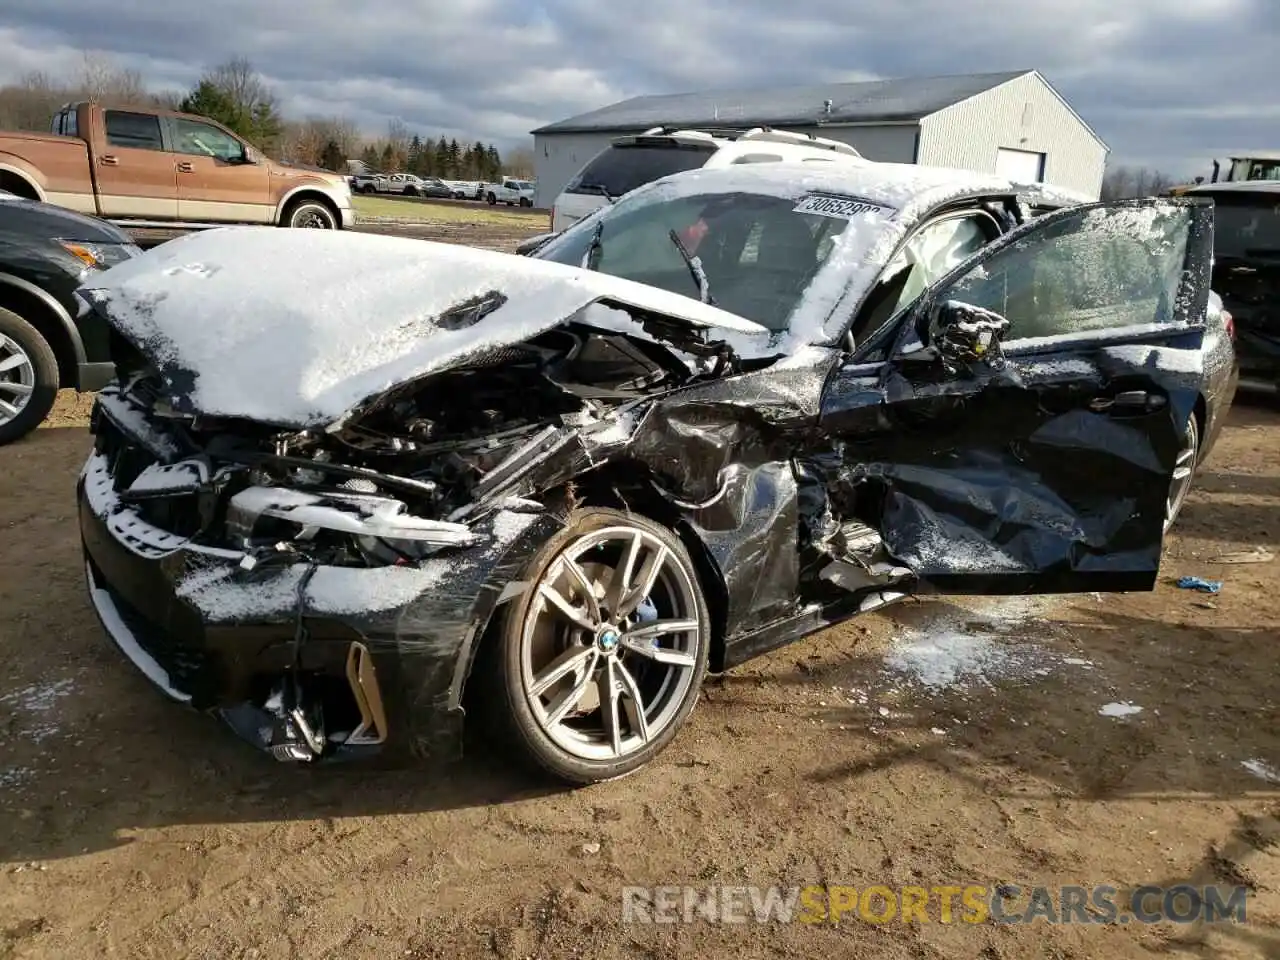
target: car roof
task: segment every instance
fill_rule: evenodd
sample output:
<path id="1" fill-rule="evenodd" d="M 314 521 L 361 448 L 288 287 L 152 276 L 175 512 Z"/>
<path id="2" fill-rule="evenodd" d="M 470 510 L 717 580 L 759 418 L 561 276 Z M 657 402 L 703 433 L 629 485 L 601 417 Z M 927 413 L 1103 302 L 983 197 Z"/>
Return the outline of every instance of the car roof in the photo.
<path id="1" fill-rule="evenodd" d="M 673 174 L 637 189 L 634 194 L 654 192 L 674 197 L 711 193 L 745 192 L 797 198 L 809 194 L 831 194 L 865 200 L 901 211 L 906 206 L 927 208 L 948 201 L 988 195 L 1015 195 L 1019 192 L 1010 181 L 991 175 L 956 169 L 895 163 L 848 164 L 828 161 L 781 161 L 701 168 Z"/>
<path id="2" fill-rule="evenodd" d="M 1186 189 L 1186 193 L 1243 192 L 1280 193 L 1280 181 L 1272 180 L 1255 180 L 1253 181 L 1233 181 L 1199 184 Z"/>

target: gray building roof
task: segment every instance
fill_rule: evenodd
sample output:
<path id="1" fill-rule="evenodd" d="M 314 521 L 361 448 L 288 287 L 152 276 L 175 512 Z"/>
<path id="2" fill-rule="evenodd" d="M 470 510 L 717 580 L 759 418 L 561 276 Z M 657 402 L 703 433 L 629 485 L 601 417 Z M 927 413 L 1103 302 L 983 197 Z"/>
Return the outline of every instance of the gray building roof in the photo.
<path id="1" fill-rule="evenodd" d="M 1023 70 L 1007 72 L 898 79 L 771 88 L 753 88 L 635 97 L 538 128 L 532 134 L 644 130 L 661 124 L 683 127 L 728 126 L 789 126 L 917 120 L 1033 71 Z M 825 100 L 833 101 L 829 113 L 825 107 Z"/>

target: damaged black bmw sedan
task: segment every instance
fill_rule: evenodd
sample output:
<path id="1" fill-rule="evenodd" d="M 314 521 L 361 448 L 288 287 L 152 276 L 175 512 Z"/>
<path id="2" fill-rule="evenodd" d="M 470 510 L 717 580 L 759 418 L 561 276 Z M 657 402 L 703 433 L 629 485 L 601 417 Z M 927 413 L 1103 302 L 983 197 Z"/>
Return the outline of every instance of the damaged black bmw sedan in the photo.
<path id="1" fill-rule="evenodd" d="M 1181 198 L 1073 206 L 1026 222 L 1009 183 L 977 174 L 882 164 L 851 168 L 765 164 L 680 174 L 636 191 L 552 241 L 531 258 L 380 236 L 233 227 L 179 239 L 101 277 L 81 295 L 112 326 L 118 381 L 99 396 L 78 497 L 90 598 L 115 644 L 169 696 L 216 715 L 280 760 L 306 762 L 373 752 L 448 757 L 458 753 L 464 716 L 488 714 L 506 736 L 497 742 L 569 783 L 600 782 L 638 769 L 667 745 L 691 713 L 703 678 L 840 620 L 917 592 L 1002 593 L 1151 590 L 1159 566 L 1166 508 L 1191 422 L 1220 373 L 1205 368 L 1212 209 Z M 1207 449 L 1221 420 L 1218 403 L 1200 429 Z"/>

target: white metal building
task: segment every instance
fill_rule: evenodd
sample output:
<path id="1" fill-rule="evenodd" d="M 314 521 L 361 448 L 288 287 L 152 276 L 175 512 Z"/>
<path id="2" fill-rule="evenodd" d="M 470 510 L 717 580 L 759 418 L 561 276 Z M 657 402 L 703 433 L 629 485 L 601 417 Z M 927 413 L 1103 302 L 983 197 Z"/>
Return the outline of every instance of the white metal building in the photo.
<path id="1" fill-rule="evenodd" d="M 956 167 L 994 173 L 1025 182 L 1043 182 L 1097 198 L 1100 192 L 1108 146 L 1037 70 L 877 81 L 766 89 L 749 89 L 635 97 L 533 130 L 537 187 L 535 206 L 549 208 L 571 177 L 614 138 L 664 125 L 679 128 L 743 128 L 766 126 L 815 134 L 849 143 L 870 160 Z"/>

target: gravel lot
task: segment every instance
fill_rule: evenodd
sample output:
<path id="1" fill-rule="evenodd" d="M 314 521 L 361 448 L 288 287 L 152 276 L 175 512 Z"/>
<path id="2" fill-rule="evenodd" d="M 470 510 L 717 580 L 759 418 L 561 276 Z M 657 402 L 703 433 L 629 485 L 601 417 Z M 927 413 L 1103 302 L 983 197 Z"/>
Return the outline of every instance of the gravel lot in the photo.
<path id="1" fill-rule="evenodd" d="M 1280 657 L 1280 562 L 1214 564 L 1220 554 L 1262 547 L 1280 555 L 1280 408 L 1239 402 L 1167 545 L 1161 585 L 1154 593 L 964 602 L 918 601 L 827 631 L 712 682 L 690 725 L 655 765 L 627 780 L 575 792 L 548 792 L 516 777 L 484 750 L 445 770 L 294 769 L 275 765 L 208 720 L 164 702 L 108 642 L 85 601 L 73 501 L 73 482 L 90 443 L 84 427 L 91 398 L 65 394 L 46 428 L 0 452 L 0 645 L 7 665 L 0 675 L 0 958 L 527 958 L 996 958 L 1280 957 L 1280 731 L 1276 680 Z M 1252 886 L 1245 926 L 845 924 L 624 926 L 620 890 L 630 884 L 826 884 L 852 885 L 1242 883 Z M 407 228 L 414 235 L 503 247 L 516 237 L 458 223 Z M 1215 598 L 1174 588 L 1183 573 L 1226 581 Z"/>

